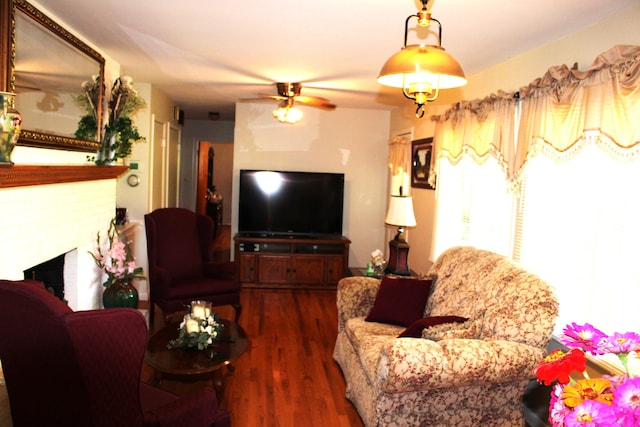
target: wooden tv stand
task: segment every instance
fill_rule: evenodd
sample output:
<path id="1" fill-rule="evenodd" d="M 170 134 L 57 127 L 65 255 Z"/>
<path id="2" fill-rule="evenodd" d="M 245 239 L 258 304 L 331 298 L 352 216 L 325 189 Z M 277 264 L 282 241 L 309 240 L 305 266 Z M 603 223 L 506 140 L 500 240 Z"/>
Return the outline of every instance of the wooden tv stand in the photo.
<path id="1" fill-rule="evenodd" d="M 236 235 L 234 239 L 235 245 L 235 259 L 238 266 L 239 279 L 243 286 L 248 287 L 314 288 L 334 288 L 339 280 L 348 275 L 348 261 L 350 240 L 345 237 L 327 238 L 269 237 L 255 237 Z"/>

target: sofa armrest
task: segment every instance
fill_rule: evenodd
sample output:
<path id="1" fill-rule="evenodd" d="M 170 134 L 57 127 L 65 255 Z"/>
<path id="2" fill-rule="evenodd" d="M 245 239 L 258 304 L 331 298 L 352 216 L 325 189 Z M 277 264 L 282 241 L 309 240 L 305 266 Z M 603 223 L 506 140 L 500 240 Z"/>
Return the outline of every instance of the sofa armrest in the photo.
<path id="1" fill-rule="evenodd" d="M 364 277 L 347 277 L 340 280 L 338 284 L 337 291 L 338 330 L 343 332 L 346 321 L 352 318 L 359 317 L 366 317 L 374 303 L 380 284 L 380 280 L 374 278 Z"/>
<path id="2" fill-rule="evenodd" d="M 517 342 L 500 340 L 450 339 L 435 341 L 418 338 L 400 338 L 395 340 L 387 347 L 382 349 L 377 368 L 377 376 L 382 390 L 390 393 L 436 389 L 507 382 L 519 380 L 527 380 L 532 378 L 531 370 L 545 355 L 545 350 Z"/>

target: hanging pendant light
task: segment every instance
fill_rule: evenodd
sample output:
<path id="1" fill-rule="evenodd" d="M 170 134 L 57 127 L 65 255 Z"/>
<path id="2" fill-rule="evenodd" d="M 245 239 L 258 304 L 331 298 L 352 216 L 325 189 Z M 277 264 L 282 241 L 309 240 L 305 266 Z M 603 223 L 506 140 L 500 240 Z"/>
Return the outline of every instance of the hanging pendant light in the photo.
<path id="1" fill-rule="evenodd" d="M 388 59 L 383 66 L 377 79 L 379 83 L 388 86 L 401 88 L 405 97 L 413 100 L 417 106 L 416 117 L 420 118 L 424 116 L 424 105 L 435 100 L 438 96 L 439 90 L 463 86 L 467 83 L 462 67 L 456 59 L 445 51 L 441 46 L 442 32 L 442 27 L 439 21 L 431 16 L 431 12 L 427 10 L 428 0 L 422 0 L 423 7 L 417 14 L 408 16 L 405 23 L 404 47 Z M 418 26 L 427 27 L 434 22 L 438 25 L 437 45 L 407 45 L 408 26 L 410 19 L 415 17 L 418 21 Z"/>

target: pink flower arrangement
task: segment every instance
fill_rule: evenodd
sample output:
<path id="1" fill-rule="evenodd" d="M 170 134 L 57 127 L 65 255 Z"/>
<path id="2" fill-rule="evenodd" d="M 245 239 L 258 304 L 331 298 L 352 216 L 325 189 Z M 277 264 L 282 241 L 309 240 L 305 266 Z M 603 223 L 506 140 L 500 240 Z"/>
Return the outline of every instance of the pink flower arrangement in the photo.
<path id="1" fill-rule="evenodd" d="M 571 351 L 556 350 L 547 356 L 533 371 L 539 382 L 549 385 L 557 380 L 551 394 L 549 421 L 556 427 L 640 426 L 640 377 L 632 377 L 628 364 L 628 357 L 633 354 L 640 355 L 640 335 L 632 332 L 607 335 L 589 324 L 579 325 L 573 323 L 564 328 L 561 341 Z M 607 376 L 591 379 L 586 371 L 586 353 L 593 355 L 615 354 L 625 368 L 625 374 L 620 376 Z M 582 379 L 575 380 L 569 375 L 574 372 L 581 372 Z"/>
<path id="2" fill-rule="evenodd" d="M 94 252 L 89 252 L 102 272 L 107 274 L 107 280 L 103 283 L 106 288 L 118 282 L 128 282 L 134 278 L 144 278 L 142 267 L 137 267 L 128 243 L 121 241 L 117 232 L 115 218 L 111 221 L 107 236 L 107 240 L 108 250 L 104 254 L 100 237 L 100 232 L 97 233 L 96 247 Z"/>

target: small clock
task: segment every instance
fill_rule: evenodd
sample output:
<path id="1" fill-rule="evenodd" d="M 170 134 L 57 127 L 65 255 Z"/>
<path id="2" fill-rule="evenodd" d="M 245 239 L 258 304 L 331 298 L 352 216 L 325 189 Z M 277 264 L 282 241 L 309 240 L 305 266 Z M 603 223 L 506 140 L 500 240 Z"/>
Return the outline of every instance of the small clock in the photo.
<path id="1" fill-rule="evenodd" d="M 139 177 L 135 174 L 132 174 L 128 176 L 127 181 L 128 185 L 132 187 L 135 187 L 139 185 L 140 181 Z"/>

